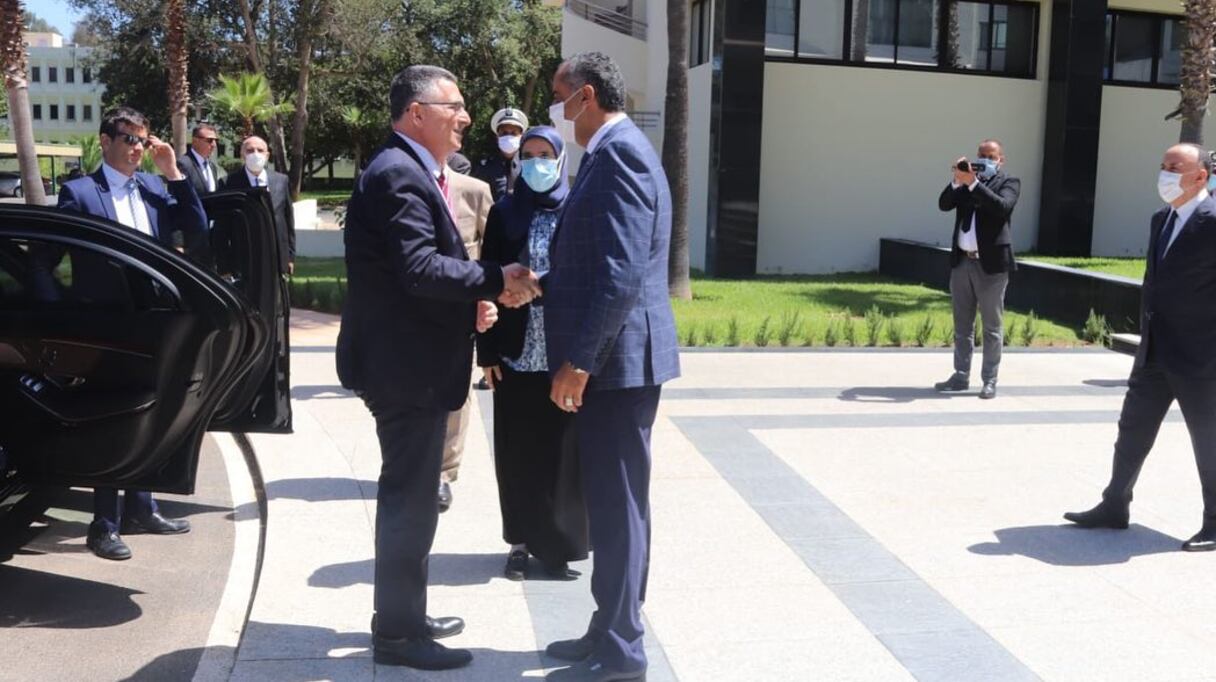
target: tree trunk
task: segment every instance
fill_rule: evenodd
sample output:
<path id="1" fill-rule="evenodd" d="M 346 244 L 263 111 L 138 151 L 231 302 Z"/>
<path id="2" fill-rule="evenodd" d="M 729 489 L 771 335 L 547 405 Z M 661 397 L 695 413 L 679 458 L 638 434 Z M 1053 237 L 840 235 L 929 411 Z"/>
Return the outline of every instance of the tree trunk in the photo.
<path id="1" fill-rule="evenodd" d="M 857 0 L 854 4 L 854 23 L 852 27 L 851 48 L 851 61 L 863 62 L 866 58 L 867 52 L 869 0 Z"/>
<path id="2" fill-rule="evenodd" d="M 244 25 L 244 38 L 248 57 L 253 71 L 262 75 L 266 78 L 267 86 L 270 90 L 271 105 L 277 104 L 270 78 L 263 67 L 258 48 L 258 43 L 250 6 L 249 0 L 238 0 Z M 287 157 L 281 120 L 277 112 L 269 120 L 271 154 L 275 167 L 280 170 L 286 167 L 286 161 Z M 277 47 L 272 45 L 271 50 Z"/>
<path id="3" fill-rule="evenodd" d="M 17 154 L 24 198 L 27 204 L 43 205 L 47 203 L 36 154 L 26 75 L 28 58 L 22 35 L 22 3 L 18 0 L 0 0 L 0 45 L 9 109 L 8 113 Z"/>
<path id="4" fill-rule="evenodd" d="M 184 0 L 168 0 L 165 13 L 165 18 L 167 27 L 166 50 L 168 69 L 169 108 L 172 133 L 171 138 L 172 144 L 177 155 L 184 155 L 188 141 L 187 123 L 189 102 L 189 90 L 187 73 L 188 59 L 186 35 Z"/>
<path id="5" fill-rule="evenodd" d="M 1179 142 L 1203 143 L 1203 124 L 1212 87 L 1213 45 L 1216 38 L 1216 0 L 1185 0 L 1184 5 L 1186 16 L 1186 41 L 1182 49 L 1180 81 L 1180 104 L 1179 111 L 1182 119 Z"/>
<path id="6" fill-rule="evenodd" d="M 296 94 L 297 104 L 295 108 L 290 149 L 291 161 L 288 173 L 290 190 L 293 201 L 297 199 L 301 190 L 304 172 L 304 148 L 305 132 L 308 121 L 308 100 L 314 39 L 323 31 L 327 19 L 328 9 L 326 0 L 306 1 L 301 3 L 297 16 L 297 36 L 299 69 Z"/>
<path id="7" fill-rule="evenodd" d="M 669 296 L 689 301 L 692 297 L 690 279 L 688 213 L 689 192 L 688 171 L 688 89 L 689 49 L 688 0 L 667 0 L 668 57 L 667 88 L 663 121 L 664 129 L 662 162 L 669 181 L 672 203 L 672 228 L 669 259 Z"/>
<path id="8" fill-rule="evenodd" d="M 955 69 L 962 67 L 959 55 L 960 29 L 959 24 L 959 11 L 957 3 L 951 0 L 944 0 L 938 3 L 938 14 L 937 18 L 939 35 L 937 56 L 939 66 Z"/>

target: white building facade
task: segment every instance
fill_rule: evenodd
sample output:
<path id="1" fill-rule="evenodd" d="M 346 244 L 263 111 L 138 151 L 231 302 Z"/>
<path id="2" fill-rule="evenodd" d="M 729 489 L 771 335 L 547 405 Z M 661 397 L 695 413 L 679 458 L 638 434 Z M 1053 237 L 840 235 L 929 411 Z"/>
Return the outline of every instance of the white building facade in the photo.
<path id="1" fill-rule="evenodd" d="M 1162 151 L 1179 137 L 1179 122 L 1163 120 L 1176 106 L 1183 28 L 1178 3 L 1164 0 L 983 0 L 691 0 L 689 164 L 691 265 L 721 276 L 875 270 L 881 237 L 897 237 L 947 245 L 953 220 L 936 208 L 954 158 L 974 155 L 979 140 L 993 137 L 1004 142 L 1008 173 L 1022 178 L 1022 193 L 1013 217 L 1016 250 L 1077 255 L 1144 255 L 1149 215 L 1160 206 L 1154 183 Z M 661 121 L 666 79 L 665 3 L 661 0 L 566 0 L 562 53 L 602 50 L 621 63 L 633 98 Z M 662 123 L 651 134 L 658 147 Z"/>
<path id="2" fill-rule="evenodd" d="M 76 137 L 96 135 L 100 123 L 103 86 L 97 79 L 95 71 L 89 59 L 92 49 L 64 44 L 63 36 L 53 33 L 25 33 L 29 56 L 29 94 L 36 142 L 71 143 Z"/>

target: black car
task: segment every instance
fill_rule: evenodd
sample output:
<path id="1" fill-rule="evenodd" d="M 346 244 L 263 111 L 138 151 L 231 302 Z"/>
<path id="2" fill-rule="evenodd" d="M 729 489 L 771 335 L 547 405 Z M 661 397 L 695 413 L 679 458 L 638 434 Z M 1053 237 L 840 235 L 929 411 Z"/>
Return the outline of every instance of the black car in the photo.
<path id="1" fill-rule="evenodd" d="M 0 498 L 17 490 L 16 481 L 26 486 L 106 486 L 185 494 L 193 492 L 202 438 L 207 430 L 280 433 L 291 432 L 289 385 L 286 282 L 279 274 L 277 245 L 268 195 L 264 190 L 220 192 L 203 198 L 214 234 L 223 233 L 223 276 L 142 234 L 109 221 L 40 207 L 0 203 Z M 82 276 L 74 282 L 73 264 Z"/>
<path id="2" fill-rule="evenodd" d="M 0 196 L 21 198 L 25 195 L 21 184 L 21 177 L 19 173 L 7 171 L 0 171 Z M 45 194 L 49 195 L 52 194 L 52 186 L 49 178 L 41 177 Z"/>

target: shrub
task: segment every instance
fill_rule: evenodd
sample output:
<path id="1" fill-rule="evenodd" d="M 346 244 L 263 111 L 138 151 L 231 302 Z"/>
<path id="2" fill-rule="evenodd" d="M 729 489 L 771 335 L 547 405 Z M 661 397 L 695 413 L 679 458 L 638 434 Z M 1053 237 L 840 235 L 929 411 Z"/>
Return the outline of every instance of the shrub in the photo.
<path id="1" fill-rule="evenodd" d="M 843 324 L 843 339 L 846 345 L 853 347 L 858 346 L 857 339 L 857 334 L 855 321 L 852 316 L 850 311 L 846 309 Z"/>
<path id="2" fill-rule="evenodd" d="M 1005 327 L 1003 339 L 1003 345 L 1008 346 L 1013 345 L 1016 334 L 1016 319 L 1011 316 L 1007 322 Z"/>
<path id="3" fill-rule="evenodd" d="M 1091 308 L 1089 315 L 1081 333 L 1082 339 L 1088 342 L 1108 346 L 1110 345 L 1111 329 L 1104 316 L 1098 314 Z"/>
<path id="4" fill-rule="evenodd" d="M 708 346 L 717 344 L 717 328 L 715 324 L 711 323 L 707 323 L 702 333 L 702 340 L 704 345 Z"/>
<path id="5" fill-rule="evenodd" d="M 1033 310 L 1031 310 L 1025 319 L 1021 330 L 1020 339 L 1023 345 L 1029 347 L 1033 344 L 1038 335 L 1038 321 Z"/>
<path id="6" fill-rule="evenodd" d="M 926 347 L 931 341 L 935 324 L 932 316 L 926 315 L 919 324 L 916 329 L 915 336 L 916 345 L 920 347 Z"/>
<path id="7" fill-rule="evenodd" d="M 834 315 L 829 321 L 826 328 L 824 342 L 827 347 L 834 347 L 838 344 L 840 335 L 840 325 Z"/>
<path id="8" fill-rule="evenodd" d="M 740 345 L 740 331 L 739 322 L 737 317 L 732 317 L 728 322 L 724 344 L 729 347 L 736 347 Z"/>
<path id="9" fill-rule="evenodd" d="M 783 313 L 777 335 L 778 342 L 783 347 L 789 346 L 791 341 L 797 334 L 801 327 L 801 322 L 800 313 L 795 312 L 791 314 Z"/>
<path id="10" fill-rule="evenodd" d="M 693 347 L 697 346 L 698 337 L 697 336 L 697 328 L 695 324 L 689 324 L 686 330 L 685 336 L 683 340 L 686 347 Z"/>
<path id="11" fill-rule="evenodd" d="M 942 327 L 940 334 L 940 340 L 943 346 L 948 347 L 952 347 L 954 344 L 954 336 L 953 319 L 950 322 Z"/>
<path id="12" fill-rule="evenodd" d="M 904 338 L 903 333 L 903 326 L 893 314 L 888 320 L 886 329 L 888 339 L 893 346 L 898 347 L 902 347 Z"/>
<path id="13" fill-rule="evenodd" d="M 881 329 L 885 319 L 881 310 L 876 305 L 872 305 L 864 314 L 864 322 L 866 330 L 866 346 L 873 347 L 878 345 Z"/>
<path id="14" fill-rule="evenodd" d="M 762 321 L 759 327 L 755 333 L 753 339 L 755 346 L 760 347 L 767 347 L 772 337 L 771 320 L 771 316 L 766 316 Z"/>
<path id="15" fill-rule="evenodd" d="M 982 322 L 980 316 L 977 314 L 974 320 L 973 337 L 974 346 L 978 348 L 983 345 L 983 335 Z"/>
<path id="16" fill-rule="evenodd" d="M 814 346 L 816 339 L 816 330 L 814 324 L 809 323 L 804 326 L 804 332 L 802 340 L 802 345 L 806 347 Z"/>

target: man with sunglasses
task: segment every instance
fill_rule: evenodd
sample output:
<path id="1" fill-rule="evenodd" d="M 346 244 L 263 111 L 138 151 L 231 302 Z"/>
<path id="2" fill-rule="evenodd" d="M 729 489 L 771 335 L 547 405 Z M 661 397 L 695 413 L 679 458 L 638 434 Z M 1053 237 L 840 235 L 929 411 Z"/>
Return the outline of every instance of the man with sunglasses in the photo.
<path id="1" fill-rule="evenodd" d="M 211 158 L 218 146 L 218 135 L 216 129 L 209 123 L 198 123 L 193 130 L 191 143 L 183 157 L 178 159 L 176 163 L 177 167 L 187 178 L 197 194 L 201 196 L 216 191 L 221 179 L 219 168 Z"/>
<path id="2" fill-rule="evenodd" d="M 64 184 L 58 196 L 58 208 L 108 219 L 145 234 L 172 249 L 176 244 L 175 233 L 180 232 L 189 255 L 206 260 L 207 218 L 195 190 L 177 165 L 173 147 L 148 134 L 146 120 L 142 114 L 125 106 L 104 113 L 99 134 L 103 163 L 95 172 Z M 94 519 L 88 530 L 87 545 L 98 557 L 114 560 L 130 559 L 132 553 L 119 534 L 180 534 L 191 530 L 188 520 L 167 518 L 161 515 L 150 492 L 127 490 L 121 500 L 117 489 L 99 488 L 94 491 Z M 92 261 L 84 253 L 72 251 L 73 286 L 85 291 L 101 291 L 112 278 L 105 261 Z M 168 182 L 155 175 L 137 171 L 146 152 Z"/>

